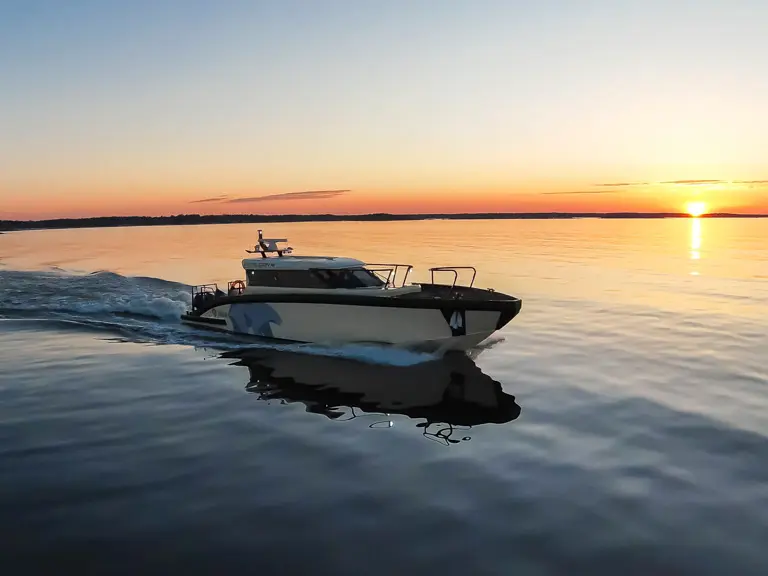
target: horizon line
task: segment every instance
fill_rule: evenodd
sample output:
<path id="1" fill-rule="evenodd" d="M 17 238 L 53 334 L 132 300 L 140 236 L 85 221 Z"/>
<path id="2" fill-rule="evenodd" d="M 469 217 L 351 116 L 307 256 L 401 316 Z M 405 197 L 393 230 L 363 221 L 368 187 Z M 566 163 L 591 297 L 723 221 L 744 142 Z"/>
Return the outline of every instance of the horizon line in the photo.
<path id="1" fill-rule="evenodd" d="M 235 224 L 242 223 L 275 222 L 290 223 L 333 221 L 413 221 L 439 219 L 448 220 L 553 219 L 574 219 L 583 218 L 606 219 L 615 218 L 630 219 L 719 218 L 768 218 L 768 213 L 751 214 L 724 212 L 714 212 L 697 216 L 682 212 L 569 212 L 547 211 L 545 212 L 482 212 L 460 213 L 406 213 L 400 214 L 381 212 L 350 214 L 255 214 L 251 213 L 204 215 L 192 213 L 156 216 L 107 216 L 67 217 L 30 220 L 8 220 L 0 219 L 0 231 L 21 231 L 31 229 L 121 227 L 164 225 Z"/>

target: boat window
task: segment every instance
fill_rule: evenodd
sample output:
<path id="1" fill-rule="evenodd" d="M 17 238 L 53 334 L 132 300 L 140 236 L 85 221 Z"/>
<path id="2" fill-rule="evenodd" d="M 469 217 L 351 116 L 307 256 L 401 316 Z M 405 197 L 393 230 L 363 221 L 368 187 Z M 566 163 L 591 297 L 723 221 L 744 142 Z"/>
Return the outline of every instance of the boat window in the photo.
<path id="1" fill-rule="evenodd" d="M 363 269 L 328 269 L 324 270 L 315 270 L 316 274 L 331 288 L 350 288 L 373 287 L 383 286 L 384 282 L 370 271 Z"/>
<path id="2" fill-rule="evenodd" d="M 279 282 L 278 286 L 284 287 L 301 288 L 328 288 L 311 270 L 282 270 L 277 273 L 279 278 Z"/>
<path id="3" fill-rule="evenodd" d="M 247 270 L 247 280 L 249 286 L 268 286 L 273 287 L 278 285 L 277 282 L 276 272 L 273 270 Z"/>
<path id="4" fill-rule="evenodd" d="M 353 276 L 366 287 L 380 286 L 384 286 L 384 281 L 373 273 L 364 269 L 352 270 Z"/>
<path id="5" fill-rule="evenodd" d="M 384 285 L 383 281 L 373 273 L 365 269 L 336 269 L 314 270 L 290 270 L 259 269 L 247 271 L 248 286 L 322 289 L 335 288 L 346 288 L 379 287 Z"/>
<path id="6" fill-rule="evenodd" d="M 326 284 L 309 270 L 247 270 L 248 286 L 277 287 L 302 288 L 327 288 Z"/>

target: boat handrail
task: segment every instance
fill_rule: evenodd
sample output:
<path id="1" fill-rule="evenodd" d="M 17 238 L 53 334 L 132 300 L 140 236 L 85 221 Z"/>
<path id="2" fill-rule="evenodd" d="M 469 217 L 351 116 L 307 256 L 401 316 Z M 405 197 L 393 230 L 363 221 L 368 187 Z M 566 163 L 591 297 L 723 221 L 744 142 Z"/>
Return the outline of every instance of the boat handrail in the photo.
<path id="1" fill-rule="evenodd" d="M 448 266 L 444 267 L 438 267 L 430 268 L 429 270 L 431 274 L 431 281 L 434 285 L 434 272 L 453 272 L 454 278 L 451 289 L 455 288 L 459 275 L 458 270 L 470 270 L 473 272 L 471 280 L 469 284 L 470 289 L 473 285 L 477 274 L 476 268 L 471 266 Z"/>
<path id="2" fill-rule="evenodd" d="M 218 283 L 211 283 L 209 284 L 204 284 L 192 286 L 193 295 L 194 294 L 209 292 L 214 292 L 218 290 Z"/>
<path id="3" fill-rule="evenodd" d="M 223 295 L 218 286 L 218 284 L 213 283 L 211 284 L 205 284 L 192 286 L 191 290 L 192 292 L 192 309 L 193 311 L 198 309 L 207 302 L 209 302 Z"/>
<path id="4" fill-rule="evenodd" d="M 396 287 L 396 281 L 399 268 L 405 268 L 405 273 L 401 282 L 400 286 L 404 287 L 407 280 L 408 276 L 413 268 L 413 266 L 409 264 L 385 263 L 365 263 L 365 268 L 372 272 L 378 271 L 374 267 L 381 267 L 381 270 L 388 270 L 389 274 L 387 275 L 386 286 L 389 287 Z"/>

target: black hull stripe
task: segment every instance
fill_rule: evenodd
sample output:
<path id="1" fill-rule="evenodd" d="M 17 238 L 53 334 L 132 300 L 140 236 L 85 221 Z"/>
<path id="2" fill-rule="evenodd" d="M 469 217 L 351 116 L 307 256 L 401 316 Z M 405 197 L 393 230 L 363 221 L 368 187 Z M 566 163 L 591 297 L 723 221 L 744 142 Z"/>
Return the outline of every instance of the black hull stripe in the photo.
<path id="1" fill-rule="evenodd" d="M 499 330 L 507 324 L 520 313 L 522 305 L 522 301 L 518 300 L 518 304 L 516 308 L 512 309 L 508 309 L 502 310 L 499 318 L 497 322 L 496 329 Z"/>
<path id="2" fill-rule="evenodd" d="M 312 294 L 247 294 L 239 296 L 228 296 L 217 299 L 194 311 L 191 315 L 199 315 L 211 309 L 222 305 L 244 303 L 296 303 L 378 307 L 387 308 L 424 309 L 478 311 L 496 311 L 502 313 L 506 316 L 511 314 L 510 320 L 519 313 L 522 304 L 521 300 L 512 298 L 507 300 L 482 300 L 430 298 L 384 297 L 356 295 Z"/>

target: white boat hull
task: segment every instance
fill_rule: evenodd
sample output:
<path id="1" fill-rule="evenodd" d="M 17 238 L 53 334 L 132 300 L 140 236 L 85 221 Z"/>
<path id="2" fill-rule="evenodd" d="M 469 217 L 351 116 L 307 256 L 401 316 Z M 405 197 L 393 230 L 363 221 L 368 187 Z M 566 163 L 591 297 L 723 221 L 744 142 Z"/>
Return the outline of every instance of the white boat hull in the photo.
<path id="1" fill-rule="evenodd" d="M 220 303 L 198 314 L 187 314 L 181 318 L 186 324 L 263 338 L 334 345 L 346 343 L 376 343 L 411 349 L 440 353 L 450 350 L 467 350 L 478 345 L 514 317 L 520 309 L 520 300 L 515 300 L 497 309 L 474 309 L 470 301 L 463 307 L 451 301 L 444 306 L 428 301 L 421 308 L 405 301 L 402 307 L 392 302 L 382 305 L 371 305 L 307 302 L 277 302 L 269 301 Z"/>

